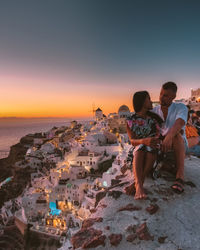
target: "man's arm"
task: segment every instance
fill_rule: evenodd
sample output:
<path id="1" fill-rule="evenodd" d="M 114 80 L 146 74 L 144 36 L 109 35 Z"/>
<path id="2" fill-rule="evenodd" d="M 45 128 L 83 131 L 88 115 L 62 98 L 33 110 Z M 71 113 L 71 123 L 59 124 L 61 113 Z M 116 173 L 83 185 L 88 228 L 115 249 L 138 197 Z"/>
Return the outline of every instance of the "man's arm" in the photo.
<path id="1" fill-rule="evenodd" d="M 183 127 L 187 122 L 188 110 L 185 104 L 179 103 L 176 109 L 176 118 L 175 122 L 168 132 L 164 140 L 163 139 L 162 149 L 165 153 L 166 152 L 170 150 L 171 150 L 172 146 L 172 142 L 174 137 L 180 132 Z"/>
<path id="2" fill-rule="evenodd" d="M 185 124 L 185 121 L 183 119 L 179 118 L 175 121 L 175 123 L 174 124 L 168 132 L 164 140 L 163 141 L 162 147 L 162 151 L 166 152 L 170 150 L 171 150 L 172 146 L 172 142 L 174 137 L 179 133 Z"/>
<path id="3" fill-rule="evenodd" d="M 185 124 L 185 121 L 183 119 L 179 118 L 175 121 L 175 122 L 174 124 L 168 132 L 167 135 L 168 136 L 172 138 L 178 134 L 181 130 Z"/>

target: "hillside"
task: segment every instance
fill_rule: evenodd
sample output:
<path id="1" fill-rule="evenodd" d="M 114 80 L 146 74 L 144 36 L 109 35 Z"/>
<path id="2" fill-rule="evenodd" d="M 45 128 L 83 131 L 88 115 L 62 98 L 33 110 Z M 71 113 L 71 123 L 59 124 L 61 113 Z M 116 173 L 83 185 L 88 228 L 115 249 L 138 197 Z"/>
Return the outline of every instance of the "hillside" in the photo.
<path id="1" fill-rule="evenodd" d="M 125 176 L 121 178 L 122 187 L 116 187 L 108 191 L 106 196 L 100 200 L 96 208 L 90 219 L 86 220 L 83 224 L 82 229 L 72 237 L 73 246 L 78 249 L 86 248 L 97 249 L 113 249 L 158 250 L 191 250 L 195 250 L 200 249 L 200 225 L 199 221 L 200 215 L 200 198 L 199 194 L 200 188 L 200 159 L 193 157 L 185 160 L 185 192 L 180 195 L 176 194 L 171 190 L 170 186 L 173 182 L 160 178 L 156 180 L 148 179 L 145 183 L 145 187 L 148 192 L 148 200 L 134 200 L 133 197 L 125 194 L 123 183 L 129 181 L 131 177 L 129 170 L 125 173 Z M 64 247 L 61 249 L 68 249 Z"/>

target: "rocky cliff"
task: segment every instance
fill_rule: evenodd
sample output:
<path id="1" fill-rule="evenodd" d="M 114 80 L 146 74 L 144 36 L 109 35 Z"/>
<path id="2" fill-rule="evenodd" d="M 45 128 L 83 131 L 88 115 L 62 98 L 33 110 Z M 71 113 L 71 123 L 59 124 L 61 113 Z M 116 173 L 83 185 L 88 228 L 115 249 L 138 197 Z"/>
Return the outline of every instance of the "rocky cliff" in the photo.
<path id="1" fill-rule="evenodd" d="M 11 146 L 10 152 L 8 157 L 0 160 L 0 181 L 6 180 L 5 179 L 10 176 L 14 176 L 13 177 L 12 181 L 5 185 L 1 187 L 0 192 L 0 208 L 1 208 L 4 202 L 9 200 L 15 198 L 21 194 L 26 186 L 30 181 L 30 175 L 32 171 L 30 168 L 20 169 L 16 168 L 15 165 L 16 161 L 24 160 L 24 157 L 29 146 L 30 147 L 33 143 L 34 135 L 28 135 L 26 136 L 21 138 L 20 142 L 15 145 Z"/>
<path id="2" fill-rule="evenodd" d="M 85 220 L 81 230 L 72 237 L 71 242 L 75 249 L 82 249 L 86 248 L 102 250 L 109 249 L 161 250 L 196 250 L 200 249 L 200 225 L 199 221 L 200 215 L 200 195 L 199 197 L 200 186 L 199 182 L 200 176 L 200 159 L 193 157 L 185 160 L 185 178 L 184 193 L 179 195 L 174 193 L 170 187 L 174 181 L 161 178 L 155 180 L 147 179 L 145 183 L 145 188 L 149 198 L 145 200 L 134 200 L 133 195 L 127 195 L 125 191 L 127 181 L 131 181 L 131 174 L 127 172 L 120 177 L 121 184 L 105 192 L 99 199 L 97 206 L 93 211 L 91 218 Z"/>

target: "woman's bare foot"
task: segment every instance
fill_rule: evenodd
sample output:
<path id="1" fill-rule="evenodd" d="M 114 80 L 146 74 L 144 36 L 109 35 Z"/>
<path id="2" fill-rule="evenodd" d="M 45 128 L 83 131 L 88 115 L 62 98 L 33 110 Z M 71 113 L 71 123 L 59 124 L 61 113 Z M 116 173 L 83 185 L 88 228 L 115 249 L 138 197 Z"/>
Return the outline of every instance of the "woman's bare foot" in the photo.
<path id="1" fill-rule="evenodd" d="M 135 200 L 140 199 L 146 199 L 147 197 L 147 196 L 144 191 L 143 188 L 139 187 L 137 189 L 136 187 L 136 192 L 134 198 Z"/>

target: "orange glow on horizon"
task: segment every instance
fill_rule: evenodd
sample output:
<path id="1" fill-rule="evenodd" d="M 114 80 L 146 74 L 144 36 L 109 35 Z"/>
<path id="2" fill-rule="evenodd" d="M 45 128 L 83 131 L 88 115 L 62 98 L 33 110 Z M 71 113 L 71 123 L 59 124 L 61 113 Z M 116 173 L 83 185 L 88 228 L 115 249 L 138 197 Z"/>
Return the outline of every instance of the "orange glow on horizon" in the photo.
<path id="1" fill-rule="evenodd" d="M 49 80 L 47 84 L 42 84 L 39 80 L 15 77 L 2 77 L 1 75 L 0 81 L 5 83 L 3 88 L 1 89 L 0 96 L 3 106 L 0 106 L 0 117 L 65 117 L 69 118 L 78 117 L 93 117 L 92 109 L 94 103 L 96 110 L 99 106 L 106 115 L 112 112 L 117 112 L 120 106 L 124 104 L 128 106 L 131 110 L 131 96 L 127 97 L 128 92 L 120 93 L 121 89 L 115 87 L 98 85 L 96 86 L 89 84 L 71 84 L 61 87 L 56 84 L 56 82 Z"/>
<path id="2" fill-rule="evenodd" d="M 0 117 L 23 117 L 27 118 L 42 117 L 73 118 L 78 117 L 89 118 L 93 117 L 92 109 L 94 103 L 96 110 L 99 106 L 107 116 L 109 113 L 118 112 L 120 105 L 127 105 L 131 111 L 133 111 L 132 102 L 133 93 L 137 91 L 146 89 L 149 91 L 152 101 L 157 101 L 159 96 L 160 89 L 155 86 L 150 88 L 149 86 L 144 87 L 144 83 L 136 85 L 133 80 L 127 79 L 115 79 L 84 79 L 62 76 L 60 78 L 56 79 L 50 76 L 46 77 L 42 77 L 39 75 L 22 76 L 16 75 L 0 75 L 0 82 L 1 86 L 0 97 L 1 102 L 0 111 Z"/>

